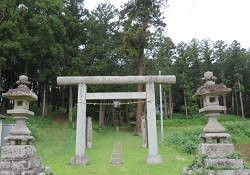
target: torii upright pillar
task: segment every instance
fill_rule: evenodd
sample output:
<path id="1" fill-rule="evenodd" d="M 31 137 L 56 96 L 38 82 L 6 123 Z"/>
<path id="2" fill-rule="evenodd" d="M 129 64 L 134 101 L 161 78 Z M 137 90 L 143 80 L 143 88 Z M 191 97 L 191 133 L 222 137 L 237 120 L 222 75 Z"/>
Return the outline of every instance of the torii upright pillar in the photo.
<path id="1" fill-rule="evenodd" d="M 85 156 L 86 142 L 86 96 L 87 88 L 86 84 L 82 84 L 82 83 L 78 85 L 78 94 L 77 113 L 77 120 L 76 139 L 76 143 L 75 156 L 72 157 L 71 162 L 72 165 L 86 165 L 88 161 L 87 162 L 87 157 Z"/>

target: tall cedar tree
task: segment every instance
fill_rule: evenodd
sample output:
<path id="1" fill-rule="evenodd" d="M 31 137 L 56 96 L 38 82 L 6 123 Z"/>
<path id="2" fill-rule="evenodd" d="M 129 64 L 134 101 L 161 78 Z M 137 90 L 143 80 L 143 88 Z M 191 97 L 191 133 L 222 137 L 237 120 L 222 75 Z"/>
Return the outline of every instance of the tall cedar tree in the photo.
<path id="1" fill-rule="evenodd" d="M 66 65 L 65 66 L 64 75 L 72 76 L 81 75 L 81 70 L 84 69 L 80 66 L 83 65 L 82 60 L 78 57 L 80 52 L 79 47 L 84 44 L 85 44 L 86 33 L 84 29 L 85 25 L 85 21 L 84 19 L 86 11 L 85 10 L 83 6 L 83 4 L 84 0 L 64 0 L 64 8 L 65 14 L 62 19 L 65 27 L 66 33 L 64 40 L 65 57 L 65 61 Z M 69 85 L 68 92 L 69 90 L 68 97 L 69 95 L 68 112 L 68 120 L 71 124 L 72 120 L 73 98 L 73 87 Z"/>
<path id="2" fill-rule="evenodd" d="M 167 25 L 163 22 L 163 18 L 161 9 L 165 4 L 167 0 L 131 0 L 125 3 L 123 8 L 120 13 L 121 14 L 120 18 L 123 20 L 124 34 L 124 44 L 121 50 L 126 55 L 128 59 L 131 59 L 133 63 L 137 64 L 138 74 L 141 77 L 144 73 L 144 61 L 145 59 L 144 50 L 148 48 L 149 38 L 152 32 L 156 32 Z M 140 122 L 142 114 L 142 100 L 138 98 L 136 108 L 136 128 L 135 130 L 136 134 L 140 134 L 141 125 Z M 143 92 L 143 85 L 138 83 L 137 88 L 137 92 Z"/>

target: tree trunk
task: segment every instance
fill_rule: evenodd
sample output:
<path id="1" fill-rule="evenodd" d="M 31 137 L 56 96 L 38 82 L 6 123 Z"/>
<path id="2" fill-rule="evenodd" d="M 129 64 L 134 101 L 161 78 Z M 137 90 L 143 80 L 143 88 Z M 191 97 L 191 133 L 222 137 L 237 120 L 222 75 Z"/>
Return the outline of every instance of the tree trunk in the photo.
<path id="1" fill-rule="evenodd" d="M 45 103 L 47 103 L 46 99 L 47 87 L 47 83 L 44 84 L 43 93 L 44 91 L 43 96 L 43 103 L 42 116 L 45 117 L 47 116 L 47 110 L 46 107 L 47 109 L 47 104 Z"/>
<path id="2" fill-rule="evenodd" d="M 56 87 L 52 85 L 51 99 L 52 107 L 52 111 L 56 111 L 57 102 L 57 98 Z"/>
<path id="3" fill-rule="evenodd" d="M 102 104 L 106 102 L 104 100 L 100 100 L 99 113 L 99 126 L 101 126 L 105 124 L 105 105 Z"/>
<path id="4" fill-rule="evenodd" d="M 129 119 L 128 115 L 129 115 L 128 109 L 129 111 L 128 105 L 126 105 L 125 110 L 125 114 L 124 121 L 126 125 L 128 122 L 128 117 Z"/>
<path id="5" fill-rule="evenodd" d="M 223 95 L 223 106 L 226 107 L 227 106 L 226 95 Z M 227 115 L 227 107 L 226 110 L 224 112 L 225 115 Z"/>
<path id="6" fill-rule="evenodd" d="M 187 102 L 185 94 L 185 89 L 184 91 L 184 100 L 185 110 L 186 120 L 188 120 L 188 113 L 187 106 Z"/>
<path id="7" fill-rule="evenodd" d="M 141 133 L 141 125 L 142 109 L 142 99 L 138 99 L 136 105 L 136 121 L 135 134 L 140 135 Z M 138 74 L 139 76 L 143 76 L 143 62 L 142 62 L 144 54 L 143 56 L 143 50 L 142 50 L 139 57 L 138 66 Z M 137 87 L 137 92 L 142 92 L 143 90 L 143 86 L 142 84 L 138 84 Z"/>
<path id="8" fill-rule="evenodd" d="M 68 115 L 69 113 L 69 118 L 68 119 L 69 123 L 72 123 L 72 116 L 73 102 L 73 93 L 72 86 L 69 86 L 69 111 Z"/>
<path id="9" fill-rule="evenodd" d="M 60 106 L 61 97 L 60 92 L 60 90 L 59 86 L 56 90 L 57 95 L 58 99 L 57 101 L 56 99 L 57 110 L 59 110 Z"/>
<path id="10" fill-rule="evenodd" d="M 170 88 L 169 95 L 169 108 L 170 118 L 172 121 L 172 99 L 171 90 Z"/>
<path id="11" fill-rule="evenodd" d="M 28 64 L 29 66 L 28 62 L 28 58 L 27 60 L 26 58 L 25 63 L 24 75 L 28 76 Z"/>
<path id="12" fill-rule="evenodd" d="M 241 109 L 241 113 L 242 119 L 245 119 L 244 113 L 244 109 L 242 97 L 242 94 L 240 90 L 240 83 L 238 80 L 239 88 L 239 93 L 240 101 Z"/>
<path id="13" fill-rule="evenodd" d="M 239 115 L 238 106 L 238 102 L 237 93 L 235 91 L 235 95 L 236 105 L 236 115 Z"/>
<path id="14" fill-rule="evenodd" d="M 163 94 L 164 98 L 164 117 L 167 121 L 168 118 L 167 109 L 166 94 L 165 89 L 164 91 L 164 96 Z"/>
<path id="15" fill-rule="evenodd" d="M 38 82 L 38 92 L 37 97 L 38 95 L 38 99 L 37 103 L 39 108 L 41 107 L 41 84 L 42 83 Z"/>

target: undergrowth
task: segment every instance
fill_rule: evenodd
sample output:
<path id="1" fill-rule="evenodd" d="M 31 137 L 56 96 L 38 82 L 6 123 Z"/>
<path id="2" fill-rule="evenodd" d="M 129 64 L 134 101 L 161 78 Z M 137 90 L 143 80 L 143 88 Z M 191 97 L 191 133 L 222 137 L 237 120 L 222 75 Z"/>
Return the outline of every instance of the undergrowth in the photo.
<path id="1" fill-rule="evenodd" d="M 47 127 L 51 122 L 52 120 L 55 116 L 58 111 L 54 111 L 54 112 L 51 111 L 51 107 L 50 106 L 48 110 L 49 112 L 47 117 L 43 117 L 38 114 L 41 114 L 41 108 L 35 107 L 37 106 L 32 106 L 30 110 L 34 112 L 35 114 L 34 116 L 30 116 L 26 122 L 27 127 L 30 129 L 31 133 L 31 135 L 35 137 L 36 140 L 38 140 L 42 138 L 45 135 L 43 129 Z M 4 124 L 15 124 L 16 122 L 13 118 L 13 116 L 8 114 L 4 114 L 9 118 L 3 121 Z"/>
<path id="2" fill-rule="evenodd" d="M 202 128 L 205 126 L 194 126 L 191 128 L 183 128 L 169 135 L 165 141 L 165 144 L 169 146 L 173 147 L 178 150 L 180 150 L 185 153 L 192 154 L 196 153 L 198 144 L 200 143 L 199 135 L 202 133 Z M 241 121 L 232 119 L 232 121 L 222 122 L 220 123 L 225 127 L 227 134 L 228 132 L 231 136 L 230 142 L 234 144 L 240 144 L 249 143 L 250 141 L 250 122 L 249 120 Z"/>

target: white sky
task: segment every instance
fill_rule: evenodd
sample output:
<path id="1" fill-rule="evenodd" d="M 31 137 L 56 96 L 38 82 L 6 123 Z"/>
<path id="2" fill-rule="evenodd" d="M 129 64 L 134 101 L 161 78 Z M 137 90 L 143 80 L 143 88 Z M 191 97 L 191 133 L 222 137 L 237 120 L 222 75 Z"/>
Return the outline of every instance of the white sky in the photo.
<path id="1" fill-rule="evenodd" d="M 177 44 L 182 41 L 189 43 L 193 38 L 197 38 L 200 42 L 202 39 L 209 38 L 213 42 L 218 40 L 222 40 L 230 45 L 233 40 L 237 40 L 241 45 L 242 47 L 247 49 L 250 48 L 250 0 L 168 0 L 168 7 L 165 11 L 165 16 L 167 25 L 166 30 L 167 35 L 172 38 L 175 44 Z M 99 3 L 109 2 L 118 8 L 128 0 L 84 0 L 85 7 L 91 10 L 95 9 Z"/>

